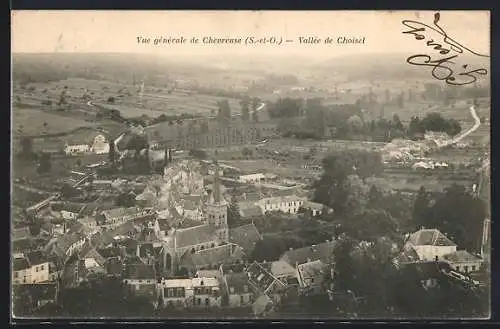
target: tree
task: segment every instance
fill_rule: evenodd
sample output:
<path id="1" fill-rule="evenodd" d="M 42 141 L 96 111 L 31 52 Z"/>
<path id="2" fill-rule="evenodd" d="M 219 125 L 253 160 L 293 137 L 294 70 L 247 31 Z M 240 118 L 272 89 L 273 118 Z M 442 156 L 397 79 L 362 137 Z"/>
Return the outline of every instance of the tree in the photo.
<path id="1" fill-rule="evenodd" d="M 352 115 L 347 121 L 347 122 L 350 128 L 353 133 L 359 133 L 361 132 L 363 127 L 363 123 L 360 117 L 356 115 Z"/>
<path id="2" fill-rule="evenodd" d="M 405 130 L 403 125 L 398 115 L 399 114 L 395 114 L 394 113 L 392 122 L 395 129 L 399 131 L 403 131 Z"/>
<path id="3" fill-rule="evenodd" d="M 418 134 L 422 134 L 425 133 L 425 128 L 422 124 L 420 120 L 417 115 L 417 117 L 412 117 L 409 124 L 408 129 L 408 135 L 413 137 Z"/>
<path id="4" fill-rule="evenodd" d="M 236 226 L 240 221 L 241 215 L 240 217 L 240 212 L 237 200 L 233 197 L 228 208 L 227 218 L 228 222 L 228 225 L 230 228 Z"/>
<path id="5" fill-rule="evenodd" d="M 383 172 L 383 166 L 381 157 L 379 153 L 360 149 L 354 149 L 345 151 L 335 151 L 323 159 L 323 167 L 324 171 L 322 175 L 315 185 L 314 200 L 318 202 L 333 208 L 337 214 L 342 214 L 348 209 L 350 200 L 354 201 L 358 197 L 350 198 L 350 194 L 354 187 L 361 188 L 358 184 L 349 177 L 353 175 L 358 176 L 363 180 L 368 177 L 378 175 Z"/>
<path id="6" fill-rule="evenodd" d="M 247 98 L 249 97 L 246 97 L 242 99 L 240 103 L 241 106 L 242 120 L 246 122 L 247 121 L 250 119 L 250 108 L 249 110 L 250 104 L 250 100 Z"/>
<path id="7" fill-rule="evenodd" d="M 427 226 L 431 223 L 428 222 L 429 218 L 429 205 L 430 201 L 429 196 L 424 186 L 421 186 L 419 190 L 413 206 L 412 216 L 412 220 L 415 225 L 415 229 L 421 226 Z"/>
<path id="8" fill-rule="evenodd" d="M 113 96 L 109 96 L 111 97 L 108 97 L 107 101 L 108 103 L 113 104 L 115 103 L 115 98 Z"/>
<path id="9" fill-rule="evenodd" d="M 486 205 L 483 200 L 474 197 L 473 195 L 466 191 L 463 185 L 454 184 L 445 190 L 444 194 L 436 199 L 434 203 L 429 210 L 429 227 L 437 228 L 447 235 L 453 241 L 458 244 L 460 248 L 476 252 L 480 252 L 483 225 L 483 221 L 486 216 Z"/>
<path id="10" fill-rule="evenodd" d="M 114 140 L 110 140 L 109 143 L 109 148 L 108 159 L 112 166 L 116 165 L 115 164 L 116 158 L 116 151 L 115 144 Z"/>
<path id="11" fill-rule="evenodd" d="M 446 126 L 445 131 L 448 135 L 453 136 L 454 136 L 458 135 L 461 131 L 461 126 L 459 122 L 455 119 L 449 119 Z"/>
<path id="12" fill-rule="evenodd" d="M 50 153 L 45 153 L 45 152 L 41 154 L 39 161 L 38 172 L 41 173 L 46 173 L 50 172 L 51 168 L 51 157 Z"/>
<path id="13" fill-rule="evenodd" d="M 28 159 L 28 158 L 32 157 L 33 153 L 33 139 L 29 137 L 25 136 L 24 135 L 21 139 L 21 155 L 26 158 Z"/>
<path id="14" fill-rule="evenodd" d="M 376 208 L 381 206 L 381 204 L 380 203 L 383 197 L 383 195 L 381 191 L 374 185 L 372 185 L 369 192 L 368 199 L 368 206 L 372 208 Z"/>
<path id="15" fill-rule="evenodd" d="M 128 208 L 129 207 L 133 207 L 135 204 L 135 195 L 134 195 L 131 193 L 124 192 L 119 195 L 118 196 L 115 201 L 115 204 L 120 207 L 124 207 Z"/>
<path id="16" fill-rule="evenodd" d="M 65 183 L 61 189 L 61 194 L 65 197 L 69 198 L 77 196 L 81 193 L 75 188 L 69 184 Z"/>
<path id="17" fill-rule="evenodd" d="M 404 94 L 401 92 L 398 96 L 397 101 L 398 107 L 403 108 L 404 106 Z"/>
<path id="18" fill-rule="evenodd" d="M 231 109 L 229 103 L 227 99 L 222 100 L 217 102 L 218 107 L 217 118 L 220 122 L 226 122 L 230 121 L 231 117 Z"/>
<path id="19" fill-rule="evenodd" d="M 255 109 L 252 113 L 252 121 L 257 123 L 258 121 L 259 123 L 259 118 L 258 113 Z"/>

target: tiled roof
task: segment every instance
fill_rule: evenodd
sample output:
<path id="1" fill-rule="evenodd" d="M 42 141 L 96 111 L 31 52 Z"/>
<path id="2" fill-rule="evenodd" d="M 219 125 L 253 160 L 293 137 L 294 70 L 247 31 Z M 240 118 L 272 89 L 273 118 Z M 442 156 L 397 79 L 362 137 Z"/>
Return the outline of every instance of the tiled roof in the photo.
<path id="1" fill-rule="evenodd" d="M 210 242 L 215 240 L 214 228 L 207 224 L 203 225 L 199 225 L 194 227 L 183 229 L 178 229 L 175 234 L 175 243 L 177 248 L 178 248 Z"/>
<path id="2" fill-rule="evenodd" d="M 116 208 L 108 210 L 105 210 L 102 212 L 105 217 L 106 215 L 106 218 L 120 218 L 124 216 L 137 214 L 137 213 L 142 211 L 142 209 L 135 207 L 123 208 L 125 207 L 119 207 L 121 208 Z"/>
<path id="3" fill-rule="evenodd" d="M 261 235 L 254 224 L 248 224 L 233 228 L 230 229 L 229 236 L 230 241 L 242 247 L 245 252 L 248 253 L 252 250 L 256 242 L 262 239 Z"/>
<path id="4" fill-rule="evenodd" d="M 227 244 L 225 245 L 219 246 L 198 251 L 191 255 L 192 261 L 196 268 L 200 268 L 208 266 L 218 266 L 223 263 L 229 263 L 233 262 L 242 258 L 243 254 L 241 247 L 237 246 L 233 244 Z"/>
<path id="5" fill-rule="evenodd" d="M 40 264 L 48 262 L 46 255 L 40 250 L 36 250 L 38 251 L 35 251 L 27 253 L 26 257 L 31 265 L 31 266 L 35 266 Z"/>
<path id="6" fill-rule="evenodd" d="M 234 294 L 238 294 L 247 293 L 251 292 L 251 286 L 249 282 L 248 275 L 247 273 L 231 273 L 224 276 L 225 281 L 226 281 L 229 292 L 231 295 L 231 288 L 235 289 L 234 290 Z M 245 290 L 245 285 L 247 288 L 246 292 Z"/>
<path id="7" fill-rule="evenodd" d="M 218 278 L 222 275 L 221 274 L 219 270 L 199 270 L 196 272 L 196 276 L 202 278 L 200 277 L 213 278 Z"/>
<path id="8" fill-rule="evenodd" d="M 266 263 L 269 267 L 269 272 L 273 275 L 278 278 L 285 277 L 292 277 L 296 276 L 296 272 L 294 268 L 286 262 L 285 261 L 277 260 L 279 261 L 275 261 Z"/>
<path id="9" fill-rule="evenodd" d="M 249 207 L 244 208 L 240 208 L 240 213 L 241 217 L 258 217 L 262 215 L 262 211 L 260 207 L 254 205 Z"/>
<path id="10" fill-rule="evenodd" d="M 322 210 L 325 206 L 323 204 L 310 201 L 305 201 L 302 206 L 304 208 L 311 209 Z"/>
<path id="11" fill-rule="evenodd" d="M 103 232 L 99 232 L 95 234 L 91 237 L 92 244 L 97 247 L 101 248 L 105 247 L 109 245 L 114 241 L 113 236 L 108 233 L 110 232 L 105 231 Z"/>
<path id="12" fill-rule="evenodd" d="M 103 248 L 97 249 L 97 252 L 103 257 L 107 259 L 109 258 L 120 257 L 124 257 L 124 253 L 122 248 L 116 247 L 106 247 L 108 248 Z"/>
<path id="13" fill-rule="evenodd" d="M 481 259 L 471 254 L 464 250 L 460 250 L 443 256 L 445 260 L 455 263 L 466 262 L 476 262 L 481 261 Z"/>
<path id="14" fill-rule="evenodd" d="M 123 276 L 124 279 L 154 279 L 156 275 L 155 270 L 153 265 L 139 264 L 127 264 L 124 271 Z"/>
<path id="15" fill-rule="evenodd" d="M 331 241 L 320 244 L 297 249 L 293 249 L 286 252 L 279 259 L 285 261 L 292 266 L 296 266 L 296 264 L 302 264 L 311 261 L 317 260 L 321 260 L 325 263 L 329 263 L 332 261 L 333 253 L 335 242 Z"/>
<path id="16" fill-rule="evenodd" d="M 121 261 L 120 261 L 116 258 L 110 258 L 106 263 L 106 271 L 108 275 L 120 276 L 122 274 L 123 266 Z"/>
<path id="17" fill-rule="evenodd" d="M 106 259 L 92 246 L 90 246 L 90 248 L 86 250 L 84 251 L 86 252 L 80 252 L 79 255 L 81 259 L 89 258 L 93 258 L 100 266 L 104 266 Z"/>
<path id="18" fill-rule="evenodd" d="M 400 264 L 416 262 L 420 260 L 420 258 L 418 254 L 412 246 L 405 246 L 404 250 L 394 259 L 394 262 L 399 265 Z"/>
<path id="19" fill-rule="evenodd" d="M 12 231 L 12 239 L 13 241 L 27 239 L 31 236 L 30 231 L 28 227 L 23 227 L 21 228 L 14 228 Z"/>
<path id="20" fill-rule="evenodd" d="M 313 261 L 308 263 L 300 264 L 297 268 L 298 272 L 299 272 L 301 277 L 306 278 L 316 277 L 320 275 L 325 271 L 326 267 L 326 266 L 322 261 L 318 260 L 317 261 Z"/>
<path id="21" fill-rule="evenodd" d="M 247 270 L 248 275 L 250 280 L 257 288 L 263 292 L 269 289 L 269 287 L 276 281 L 281 282 L 275 277 L 260 264 L 255 262 L 249 266 Z M 284 286 L 283 282 L 282 284 Z"/>
<path id="22" fill-rule="evenodd" d="M 423 246 L 423 245 L 444 246 L 456 246 L 456 244 L 449 239 L 437 229 L 422 229 L 410 235 L 409 242 L 416 246 L 418 245 Z"/>
<path id="23" fill-rule="evenodd" d="M 15 271 L 19 271 L 24 270 L 30 268 L 30 266 L 29 261 L 25 258 L 18 258 L 13 260 L 13 270 Z"/>

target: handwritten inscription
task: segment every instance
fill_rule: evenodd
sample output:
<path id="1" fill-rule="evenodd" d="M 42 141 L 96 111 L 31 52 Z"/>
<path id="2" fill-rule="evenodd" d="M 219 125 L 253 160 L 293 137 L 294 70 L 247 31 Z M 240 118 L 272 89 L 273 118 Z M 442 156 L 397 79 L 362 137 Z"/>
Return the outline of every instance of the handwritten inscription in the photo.
<path id="1" fill-rule="evenodd" d="M 476 56 L 489 58 L 489 56 L 478 53 L 466 47 L 450 37 L 438 23 L 440 19 L 440 14 L 435 12 L 433 26 L 430 26 L 421 22 L 410 20 L 403 20 L 402 24 L 410 29 L 401 33 L 406 34 L 413 35 L 416 40 L 424 41 L 427 46 L 432 48 L 441 56 L 438 58 L 434 58 L 430 55 L 426 54 L 418 54 L 408 57 L 406 61 L 411 65 L 431 67 L 432 69 L 431 73 L 434 78 L 445 82 L 450 85 L 466 85 L 476 82 L 479 76 L 484 76 L 488 74 L 487 68 L 476 68 L 472 69 L 469 64 L 458 65 L 457 61 L 460 55 L 466 53 Z M 425 34 L 427 33 L 434 33 L 438 35 L 439 40 L 435 40 Z"/>

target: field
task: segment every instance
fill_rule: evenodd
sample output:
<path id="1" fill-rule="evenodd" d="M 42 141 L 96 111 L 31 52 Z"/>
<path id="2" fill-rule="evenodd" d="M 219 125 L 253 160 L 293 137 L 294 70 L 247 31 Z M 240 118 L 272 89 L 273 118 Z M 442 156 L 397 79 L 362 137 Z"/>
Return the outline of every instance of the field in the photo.
<path id="1" fill-rule="evenodd" d="M 13 108 L 12 113 L 12 131 L 14 135 L 20 134 L 30 136 L 34 136 L 59 133 L 70 131 L 79 127 L 88 125 L 88 123 L 83 120 L 69 116 L 63 116 L 46 112 L 42 110 L 23 108 Z"/>
<path id="2" fill-rule="evenodd" d="M 211 111 L 217 109 L 217 101 L 227 99 L 233 112 L 235 113 L 240 111 L 239 100 L 230 98 L 198 94 L 194 92 L 189 94 L 181 91 L 171 91 L 165 88 L 150 87 L 146 84 L 141 97 L 138 85 L 122 84 L 114 82 L 79 79 L 70 79 L 57 82 L 31 84 L 35 89 L 35 93 L 39 94 L 40 100 L 47 99 L 58 100 L 60 94 L 65 90 L 65 94 L 68 99 L 78 100 L 82 100 L 83 95 L 88 95 L 92 99 L 92 103 L 120 110 L 123 117 L 137 117 L 143 114 L 154 117 L 164 114 L 170 115 L 186 113 L 191 114 L 210 115 Z M 109 97 L 115 97 L 115 104 L 106 104 Z"/>

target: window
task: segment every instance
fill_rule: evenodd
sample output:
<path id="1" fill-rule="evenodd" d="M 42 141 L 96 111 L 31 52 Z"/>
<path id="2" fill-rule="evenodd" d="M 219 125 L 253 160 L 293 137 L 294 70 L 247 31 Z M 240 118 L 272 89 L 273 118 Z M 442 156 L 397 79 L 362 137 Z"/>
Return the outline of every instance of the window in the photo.
<path id="1" fill-rule="evenodd" d="M 18 278 L 19 274 L 18 272 L 14 272 L 14 278 Z"/>
<path id="2" fill-rule="evenodd" d="M 206 298 L 205 301 L 205 305 L 208 306 L 209 306 L 210 302 L 209 303 L 209 298 Z"/>
<path id="3" fill-rule="evenodd" d="M 248 285 L 244 285 L 243 289 L 245 293 L 248 293 Z"/>
<path id="4" fill-rule="evenodd" d="M 241 304 L 245 303 L 244 296 L 245 295 L 241 295 L 240 298 L 240 302 Z"/>
<path id="5" fill-rule="evenodd" d="M 471 271 L 475 271 L 476 270 L 476 266 L 472 266 L 471 269 Z"/>
<path id="6" fill-rule="evenodd" d="M 459 266 L 456 266 L 455 270 L 456 268 L 456 271 L 460 271 L 460 270 Z"/>
<path id="7" fill-rule="evenodd" d="M 191 251 L 192 254 L 195 253 L 195 248 L 192 248 Z"/>
<path id="8" fill-rule="evenodd" d="M 231 286 L 230 289 L 230 293 L 233 294 L 235 293 L 235 288 Z"/>
<path id="9" fill-rule="evenodd" d="M 468 270 L 468 266 L 464 266 L 464 270 L 467 274 Z"/>
<path id="10" fill-rule="evenodd" d="M 201 298 L 197 298 L 196 300 L 196 304 L 199 305 L 201 305 Z"/>

